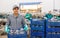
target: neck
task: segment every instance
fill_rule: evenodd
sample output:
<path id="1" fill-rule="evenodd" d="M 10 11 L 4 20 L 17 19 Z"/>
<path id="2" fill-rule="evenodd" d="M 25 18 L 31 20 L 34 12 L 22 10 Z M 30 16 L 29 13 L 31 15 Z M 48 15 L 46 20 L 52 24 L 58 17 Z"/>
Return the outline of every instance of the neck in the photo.
<path id="1" fill-rule="evenodd" d="M 18 14 L 19 13 L 14 13 L 14 17 L 15 15 L 17 18 Z"/>

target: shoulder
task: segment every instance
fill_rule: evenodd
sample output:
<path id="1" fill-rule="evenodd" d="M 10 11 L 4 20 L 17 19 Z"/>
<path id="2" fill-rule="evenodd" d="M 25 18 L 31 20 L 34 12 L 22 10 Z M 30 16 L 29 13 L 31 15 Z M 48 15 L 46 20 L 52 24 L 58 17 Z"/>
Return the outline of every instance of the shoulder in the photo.
<path id="1" fill-rule="evenodd" d="M 19 17 L 24 18 L 24 16 L 19 14 Z"/>
<path id="2" fill-rule="evenodd" d="M 24 16 L 20 15 L 20 19 L 24 20 L 25 19 Z"/>
<path id="3" fill-rule="evenodd" d="M 10 18 L 14 15 L 12 14 L 10 14 L 9 13 L 8 18 Z"/>

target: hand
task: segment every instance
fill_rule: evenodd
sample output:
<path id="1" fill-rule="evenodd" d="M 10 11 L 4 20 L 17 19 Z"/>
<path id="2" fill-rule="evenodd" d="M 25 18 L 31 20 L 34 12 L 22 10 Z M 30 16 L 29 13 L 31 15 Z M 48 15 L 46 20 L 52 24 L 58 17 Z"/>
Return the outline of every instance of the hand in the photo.
<path id="1" fill-rule="evenodd" d="M 24 30 L 27 31 L 28 29 L 28 27 L 25 23 L 24 28 Z"/>
<path id="2" fill-rule="evenodd" d="M 9 33 L 10 29 L 9 29 L 8 25 L 5 25 L 5 32 L 8 33 Z"/>

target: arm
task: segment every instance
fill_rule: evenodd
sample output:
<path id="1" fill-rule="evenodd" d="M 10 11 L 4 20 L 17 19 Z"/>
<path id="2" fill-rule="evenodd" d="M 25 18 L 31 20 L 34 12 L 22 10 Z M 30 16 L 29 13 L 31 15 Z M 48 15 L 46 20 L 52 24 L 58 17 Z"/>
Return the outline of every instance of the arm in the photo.
<path id="1" fill-rule="evenodd" d="M 7 22 L 5 26 L 5 32 L 8 33 L 9 31 L 9 29 L 10 21 L 8 16 L 7 21 Z"/>
<path id="2" fill-rule="evenodd" d="M 47 19 L 47 13 L 44 17 L 44 19 Z"/>
<path id="3" fill-rule="evenodd" d="M 6 24 L 7 25 L 9 26 L 10 24 L 10 20 L 9 16 L 8 16 Z"/>
<path id="4" fill-rule="evenodd" d="M 22 15 L 22 27 L 24 28 L 25 23 L 25 19 Z"/>
<path id="5" fill-rule="evenodd" d="M 22 18 L 22 24 L 25 31 L 29 30 L 28 29 L 28 27 L 26 23 L 25 24 L 25 20 L 26 19 Z"/>

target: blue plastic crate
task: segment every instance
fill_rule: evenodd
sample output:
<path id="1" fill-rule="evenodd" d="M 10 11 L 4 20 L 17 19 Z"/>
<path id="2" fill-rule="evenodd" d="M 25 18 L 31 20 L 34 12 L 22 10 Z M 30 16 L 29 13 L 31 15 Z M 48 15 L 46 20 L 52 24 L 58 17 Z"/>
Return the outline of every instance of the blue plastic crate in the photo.
<path id="1" fill-rule="evenodd" d="M 60 28 L 46 28 L 46 32 L 60 32 Z"/>
<path id="2" fill-rule="evenodd" d="M 31 30 L 30 35 L 35 36 L 44 36 L 44 32 L 34 32 L 32 31 Z"/>
<path id="3" fill-rule="evenodd" d="M 7 37 L 8 35 L 8 38 L 27 38 L 27 32 L 23 33 L 25 34 L 12 34 L 8 33 Z"/>
<path id="4" fill-rule="evenodd" d="M 44 26 L 41 26 L 39 27 L 40 26 L 36 27 L 32 26 L 31 29 L 32 30 L 39 30 L 44 31 Z"/>
<path id="5" fill-rule="evenodd" d="M 52 34 L 46 34 L 46 38 L 52 38 L 53 37 Z"/>
<path id="6" fill-rule="evenodd" d="M 44 38 L 44 36 L 32 36 L 29 38 Z"/>
<path id="7" fill-rule="evenodd" d="M 49 26 L 60 26 L 60 22 L 49 22 L 47 19 L 46 21 L 46 25 Z"/>
<path id="8" fill-rule="evenodd" d="M 60 34 L 46 34 L 46 38 L 60 38 Z"/>
<path id="9" fill-rule="evenodd" d="M 46 26 L 46 32 L 60 32 L 60 27 L 58 28 Z"/>
<path id="10" fill-rule="evenodd" d="M 8 34 L 8 38 L 27 38 L 27 35 L 17 34 L 19 35 L 15 34 L 11 35 L 12 34 Z"/>
<path id="11" fill-rule="evenodd" d="M 31 21 L 31 25 L 32 24 L 44 25 L 45 20 L 37 20 L 39 19 L 35 20 L 37 19 L 32 19 Z"/>
<path id="12" fill-rule="evenodd" d="M 55 38 L 60 38 L 60 34 L 52 34 L 52 37 Z"/>
<path id="13" fill-rule="evenodd" d="M 30 27 L 40 27 L 45 25 L 35 24 L 30 24 Z"/>
<path id="14" fill-rule="evenodd" d="M 46 21 L 46 32 L 60 32 L 60 22 L 49 22 L 47 19 Z"/>

